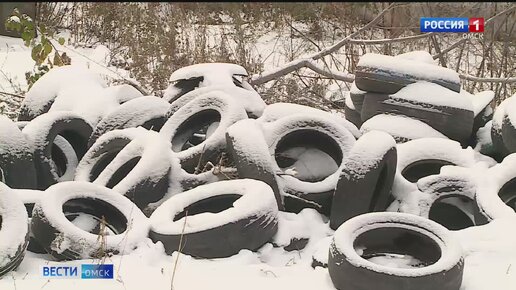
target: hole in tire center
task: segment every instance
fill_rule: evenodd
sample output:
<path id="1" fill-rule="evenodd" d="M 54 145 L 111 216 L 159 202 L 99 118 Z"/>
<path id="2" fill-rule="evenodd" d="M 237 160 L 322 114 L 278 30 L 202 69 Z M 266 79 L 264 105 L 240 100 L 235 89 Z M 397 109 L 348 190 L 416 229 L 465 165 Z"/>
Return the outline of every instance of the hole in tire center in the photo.
<path id="1" fill-rule="evenodd" d="M 98 235 L 103 232 L 106 235 L 115 235 L 120 234 L 126 231 L 128 222 L 126 217 L 114 206 L 100 199 L 88 198 L 77 198 L 66 201 L 62 206 L 62 210 L 66 218 L 76 226 L 87 232 Z"/>
<path id="2" fill-rule="evenodd" d="M 3 171 L 1 167 L 0 170 L 0 182 L 5 183 L 6 183 L 4 172 Z"/>
<path id="3" fill-rule="evenodd" d="M 203 213 L 218 213 L 233 207 L 233 203 L 243 195 L 235 194 L 225 194 L 223 195 L 214 196 L 204 199 L 203 199 L 191 204 L 183 209 L 180 213 L 176 214 L 173 219 L 174 222 L 179 220 L 183 218 L 188 215 L 189 216 L 195 215 Z"/>
<path id="4" fill-rule="evenodd" d="M 342 158 L 343 154 L 337 142 L 331 137 L 324 133 L 311 129 L 302 129 L 288 133 L 277 143 L 275 151 L 275 159 L 277 164 L 284 172 L 295 171 L 295 177 L 300 180 L 310 182 L 317 182 L 323 180 L 330 175 L 337 171 L 342 162 Z"/>
<path id="5" fill-rule="evenodd" d="M 476 205 L 473 200 L 464 196 L 454 195 L 452 196 L 446 196 L 443 198 L 436 200 L 432 205 L 429 212 L 429 219 L 430 219 L 442 225 L 450 230 L 461 230 L 475 225 L 474 221 L 475 209 Z"/>
<path id="6" fill-rule="evenodd" d="M 127 176 L 134 168 L 137 165 L 141 158 L 141 156 L 139 156 L 133 158 L 126 162 L 116 170 L 107 183 L 106 186 L 107 187 L 111 189 L 115 186 Z"/>
<path id="7" fill-rule="evenodd" d="M 204 79 L 203 75 L 198 77 L 194 77 L 187 79 L 182 79 L 177 81 L 174 85 L 175 88 L 179 90 L 179 91 L 170 102 L 172 102 L 176 100 L 180 97 L 191 91 L 192 91 L 200 87 L 201 81 L 202 83 Z"/>
<path id="8" fill-rule="evenodd" d="M 166 117 L 156 117 L 158 118 L 154 118 L 147 121 L 142 125 L 143 128 L 157 132 L 160 130 L 166 121 Z"/>
<path id="9" fill-rule="evenodd" d="M 373 263 L 394 268 L 422 268 L 434 264 L 440 259 L 442 254 L 439 246 L 432 238 L 414 230 L 398 227 L 385 227 L 381 228 L 376 228 L 365 232 L 359 235 L 355 240 L 353 246 L 358 255 L 367 260 Z"/>
<path id="10" fill-rule="evenodd" d="M 88 149 L 88 140 L 89 136 L 83 136 L 77 132 L 73 130 L 65 130 L 61 132 L 59 132 L 59 135 L 63 137 L 73 148 L 77 156 L 78 160 L 82 159 L 82 158 L 87 151 Z"/>
<path id="11" fill-rule="evenodd" d="M 208 109 L 196 113 L 191 116 L 178 127 L 171 141 L 172 145 L 172 150 L 175 152 L 180 152 L 194 146 L 200 145 L 217 129 L 221 119 L 221 116 L 219 112 L 213 109 Z"/>
<path id="12" fill-rule="evenodd" d="M 443 160 L 431 159 L 427 159 L 425 160 L 420 160 L 412 163 L 405 167 L 402 172 L 401 175 L 411 182 L 416 182 L 420 179 L 424 177 L 440 173 L 441 166 L 450 165 L 455 165 L 448 161 Z"/>
<path id="13" fill-rule="evenodd" d="M 510 207 L 516 212 L 516 177 L 515 177 L 504 184 L 500 190 L 499 189 L 498 195 L 500 198 L 506 205 Z"/>

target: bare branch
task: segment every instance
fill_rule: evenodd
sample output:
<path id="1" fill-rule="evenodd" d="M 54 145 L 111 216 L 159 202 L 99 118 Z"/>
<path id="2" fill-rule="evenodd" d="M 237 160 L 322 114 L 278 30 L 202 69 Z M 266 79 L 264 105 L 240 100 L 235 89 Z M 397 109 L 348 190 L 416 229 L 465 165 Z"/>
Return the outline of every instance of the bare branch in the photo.
<path id="1" fill-rule="evenodd" d="M 460 74 L 460 78 L 463 79 L 472 81 L 477 82 L 481 82 L 500 83 L 516 83 L 516 77 L 498 78 L 486 78 L 476 77 L 471 75 L 465 74 Z"/>
<path id="2" fill-rule="evenodd" d="M 311 61 L 306 61 L 306 62 L 305 66 L 315 72 L 327 77 L 337 80 L 348 82 L 353 82 L 355 78 L 356 77 L 352 74 L 331 70 L 328 70 L 317 65 L 315 62 Z"/>

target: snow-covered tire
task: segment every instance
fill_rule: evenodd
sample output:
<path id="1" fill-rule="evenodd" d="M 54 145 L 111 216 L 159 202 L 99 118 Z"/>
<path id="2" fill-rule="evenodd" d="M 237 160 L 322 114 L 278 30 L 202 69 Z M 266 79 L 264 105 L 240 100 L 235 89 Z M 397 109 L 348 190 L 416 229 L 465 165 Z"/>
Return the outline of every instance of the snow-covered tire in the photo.
<path id="1" fill-rule="evenodd" d="M 12 188 L 27 188 L 25 189 L 36 188 L 37 183 L 36 176 L 36 170 L 34 166 L 33 153 L 33 148 L 26 136 L 20 131 L 19 127 L 5 116 L 0 116 L 0 181 L 6 184 Z"/>
<path id="2" fill-rule="evenodd" d="M 416 119 L 399 115 L 382 114 L 378 114 L 363 123 L 360 129 L 363 134 L 375 130 L 383 131 L 391 135 L 395 139 L 397 143 L 404 143 L 413 140 L 423 138 L 439 138 L 448 139 L 446 136 L 425 123 Z"/>
<path id="3" fill-rule="evenodd" d="M 440 173 L 441 167 L 448 165 L 455 165 L 467 168 L 477 167 L 481 161 L 486 168 L 495 165 L 496 161 L 475 151 L 470 147 L 463 149 L 459 143 L 453 140 L 437 138 L 421 138 L 397 145 L 398 158 L 397 171 L 393 187 L 393 193 L 395 197 L 403 198 L 403 195 L 408 194 L 417 189 L 416 182 L 420 179 L 424 177 Z"/>
<path id="4" fill-rule="evenodd" d="M 475 181 L 467 175 L 452 173 L 440 173 L 442 174 L 429 176 L 419 180 L 417 184 L 418 188 L 423 194 L 420 194 L 416 200 L 418 212 L 406 212 L 419 215 L 419 216 L 430 219 L 442 225 L 450 230 L 461 230 L 473 226 L 487 223 L 486 219 L 482 217 L 475 201 L 475 197 L 477 189 Z"/>
<path id="5" fill-rule="evenodd" d="M 0 220 L 1 224 L 0 231 L 0 277 L 11 271 L 16 269 L 23 260 L 29 240 L 29 229 L 28 216 L 22 201 L 19 198 L 8 186 L 0 182 Z"/>
<path id="6" fill-rule="evenodd" d="M 40 199 L 44 197 L 44 191 L 37 190 L 23 189 L 13 189 L 13 191 L 23 203 L 27 212 L 29 224 L 31 223 L 32 213 L 33 209 L 35 205 Z M 27 251 L 40 254 L 47 254 L 46 250 L 37 242 L 29 227 L 29 241 Z"/>
<path id="7" fill-rule="evenodd" d="M 171 164 L 171 153 L 169 143 L 156 132 L 139 127 L 111 131 L 101 136 L 93 145 L 84 156 L 77 167 L 75 181 L 86 181 L 105 186 L 123 194 L 141 208 L 152 202 L 160 200 L 168 190 L 170 180 Z"/>
<path id="8" fill-rule="evenodd" d="M 362 125 L 362 122 L 360 114 L 360 111 L 356 109 L 355 104 L 350 102 L 350 100 L 351 100 L 349 96 L 346 96 L 346 98 L 344 106 L 344 110 L 345 118 L 359 129 Z"/>
<path id="9" fill-rule="evenodd" d="M 509 154 L 514 153 L 516 152 L 516 126 L 515 128 L 516 120 L 516 112 L 513 111 L 515 110 L 507 110 L 507 112 L 503 120 L 502 129 L 502 135 L 503 143 Z"/>
<path id="10" fill-rule="evenodd" d="M 490 221 L 498 218 L 511 217 L 516 217 L 516 154 L 513 153 L 509 155 L 500 163 L 488 169 L 485 177 L 478 186 L 477 190 L 476 201 L 481 213 Z"/>
<path id="11" fill-rule="evenodd" d="M 225 133 L 227 128 L 238 121 L 247 118 L 247 114 L 244 108 L 237 101 L 223 93 L 215 91 L 198 97 L 181 107 L 174 113 L 170 117 L 160 130 L 160 135 L 171 144 L 173 155 L 178 157 L 181 162 L 181 167 L 187 172 L 192 173 L 196 172 L 196 168 L 200 165 L 202 169 L 207 162 L 217 163 L 219 157 L 226 149 Z M 195 134 L 201 130 L 206 131 L 203 136 L 194 141 Z"/>
<path id="12" fill-rule="evenodd" d="M 355 142 L 355 137 L 343 126 L 329 118 L 317 114 L 309 115 L 300 113 L 287 116 L 272 122 L 262 123 L 264 136 L 269 148 L 270 155 L 274 157 L 274 170 L 277 174 L 285 194 L 284 203 L 286 211 L 297 212 L 306 207 L 314 208 L 320 212 L 329 215 L 333 193 L 343 166 L 345 158 Z M 296 169 L 297 177 L 293 176 L 288 172 L 298 165 L 300 167 Z M 318 162 L 325 165 L 315 168 L 313 162 Z M 306 163 L 306 158 L 313 159 L 314 155 L 318 157 Z"/>
<path id="13" fill-rule="evenodd" d="M 389 114 L 402 115 L 416 119 L 425 123 L 453 140 L 466 144 L 469 140 L 472 134 L 474 115 L 470 101 L 464 97 L 447 89 L 431 83 L 415 83 L 404 88 L 397 93 L 390 95 L 386 94 L 368 93 L 366 94 L 361 114 L 361 118 L 363 122 L 378 114 Z M 434 103 L 428 103 L 430 99 L 434 100 Z M 428 97 L 423 95 L 428 93 Z"/>
<path id="14" fill-rule="evenodd" d="M 149 130 L 159 131 L 165 122 L 166 121 L 166 117 L 170 104 L 164 100 L 160 98 L 152 96 L 146 96 L 130 100 L 123 104 L 103 118 L 96 126 L 88 142 L 88 146 L 91 147 L 99 137 L 107 132 L 117 129 L 134 128 L 141 126 Z"/>
<path id="15" fill-rule="evenodd" d="M 55 67 L 38 79 L 26 94 L 21 105 L 17 121 L 30 121 L 39 116 L 48 112 L 59 94 L 63 89 L 79 84 L 88 86 L 105 87 L 105 84 L 100 75 L 84 67 L 67 65 L 65 66 Z"/>
<path id="16" fill-rule="evenodd" d="M 125 254 L 132 251 L 138 243 L 147 238 L 150 225 L 147 217 L 128 199 L 117 192 L 101 186 L 84 182 L 71 181 L 57 184 L 52 186 L 45 191 L 45 198 L 40 200 L 34 207 L 31 225 L 32 232 L 39 243 L 50 254 L 59 260 L 73 260 L 89 258 L 100 258 L 101 255 L 110 253 L 117 254 Z M 91 222 L 87 231 L 73 223 L 79 216 L 83 220 L 88 215 Z M 100 235 L 103 223 L 106 234 Z M 89 226 L 83 222 L 82 227 Z"/>
<path id="17" fill-rule="evenodd" d="M 460 81 L 458 73 L 450 69 L 426 63 L 384 55 L 380 55 L 372 53 L 369 53 L 362 56 L 359 61 L 355 73 L 355 81 L 357 88 L 363 91 L 390 94 L 395 93 L 404 87 L 412 83 L 419 81 L 428 81 L 442 86 L 456 92 L 460 92 Z"/>
<path id="18" fill-rule="evenodd" d="M 186 192 L 173 196 L 156 209 L 150 218 L 151 226 L 149 237 L 155 242 L 161 241 L 167 254 L 171 254 L 179 249 L 183 253 L 197 257 L 208 258 L 218 258 L 227 257 L 237 254 L 241 249 L 256 250 L 271 239 L 277 231 L 277 218 L 278 210 L 276 200 L 271 188 L 263 182 L 249 179 L 222 181 L 201 186 Z"/>
<path id="19" fill-rule="evenodd" d="M 72 146 L 63 136 L 57 135 L 54 140 L 52 148 L 52 159 L 56 170 L 59 177 L 57 181 L 59 182 L 66 181 L 70 181 L 74 179 L 75 171 L 78 165 L 79 160 L 77 154 Z"/>
<path id="20" fill-rule="evenodd" d="M 378 289 L 380 284 L 382 290 L 459 290 L 462 283 L 464 264 L 461 246 L 455 238 L 446 228 L 430 220 L 410 214 L 384 212 L 386 213 L 371 213 L 358 216 L 346 222 L 335 232 L 333 240 L 330 246 L 328 265 L 330 277 L 335 287 L 340 290 L 361 290 Z M 389 254 L 393 256 L 400 255 L 407 255 L 420 263 L 419 267 L 409 266 L 394 267 L 375 263 L 384 256 L 388 258 Z"/>
<path id="21" fill-rule="evenodd" d="M 119 104 L 123 104 L 131 100 L 138 98 L 143 97 L 143 94 L 137 89 L 133 86 L 129 84 L 119 84 L 121 85 L 116 85 L 105 88 L 106 94 L 107 95 L 114 95 L 116 99 L 116 100 Z"/>
<path id="22" fill-rule="evenodd" d="M 88 140 L 93 130 L 89 122 L 73 112 L 59 111 L 61 112 L 52 112 L 44 114 L 36 118 L 26 125 L 22 131 L 34 145 L 34 159 L 37 175 L 37 189 L 44 190 L 53 184 L 59 182 L 60 177 L 58 173 L 57 167 L 52 155 L 55 141 L 58 135 L 62 136 L 73 148 L 78 160 L 82 158 L 86 152 Z"/>
<path id="23" fill-rule="evenodd" d="M 350 89 L 349 97 L 350 95 L 350 100 L 352 103 L 357 112 L 360 114 L 363 104 L 365 96 L 367 92 L 361 90 L 356 87 L 356 83 L 354 81 Z"/>
<path id="24" fill-rule="evenodd" d="M 372 131 L 359 138 L 350 151 L 345 159 L 342 173 L 336 187 L 333 197 L 330 218 L 330 228 L 336 229 L 347 220 L 353 217 L 364 213 L 376 211 L 384 211 L 392 201 L 391 194 L 391 189 L 396 171 L 397 159 L 396 145 L 395 141 L 389 134 L 379 131 Z"/>
<path id="25" fill-rule="evenodd" d="M 513 107 L 512 103 L 514 102 L 514 98 L 507 98 L 500 103 L 494 112 L 492 120 L 491 137 L 495 153 L 494 158 L 499 162 L 501 162 L 505 156 L 509 155 L 509 152 L 505 145 L 503 138 L 503 131 L 502 133 L 504 119 L 507 114 L 506 111 L 507 108 Z"/>
<path id="26" fill-rule="evenodd" d="M 280 187 L 276 178 L 276 174 L 273 167 L 274 162 L 269 152 L 268 147 L 259 124 L 254 119 L 245 119 L 237 122 L 229 127 L 226 133 L 227 149 L 237 169 L 239 178 L 249 178 L 259 180 L 264 182 L 271 187 L 275 195 L 279 210 L 283 210 L 283 202 Z"/>

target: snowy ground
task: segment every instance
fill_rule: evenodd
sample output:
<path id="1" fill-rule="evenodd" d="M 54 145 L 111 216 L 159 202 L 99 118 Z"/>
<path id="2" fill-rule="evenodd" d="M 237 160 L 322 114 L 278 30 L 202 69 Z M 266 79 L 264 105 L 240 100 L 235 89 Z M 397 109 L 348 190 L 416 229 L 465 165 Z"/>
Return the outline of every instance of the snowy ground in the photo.
<path id="1" fill-rule="evenodd" d="M 0 290 L 19 289 L 70 289 L 71 285 L 75 289 L 144 289 L 150 286 L 154 289 L 170 289 L 172 273 L 175 267 L 174 289 L 239 289 L 334 289 L 326 269 L 319 267 L 314 270 L 310 267 L 313 253 L 320 247 L 319 242 L 332 235 L 327 219 L 312 210 L 307 209 L 298 215 L 287 214 L 280 216 L 280 229 L 275 241 L 284 241 L 292 237 L 310 237 L 310 241 L 306 248 L 301 251 L 286 252 L 281 248 L 274 248 L 270 242 L 254 253 L 245 249 L 231 258 L 208 260 L 199 260 L 181 254 L 175 268 L 177 253 L 170 256 L 166 255 L 161 244 L 153 244 L 149 239 L 130 255 L 122 256 L 113 256 L 104 262 L 115 264 L 115 280 L 75 280 L 43 279 L 41 272 L 41 266 L 58 262 L 49 262 L 51 256 L 28 253 L 18 269 L 0 279 Z M 514 290 L 516 286 L 516 233 L 513 229 L 516 223 L 515 219 L 498 220 L 484 226 L 467 229 L 454 233 L 460 240 L 464 249 L 465 261 L 465 270 L 462 290 Z M 26 89 L 24 73 L 32 69 L 34 63 L 30 57 L 30 50 L 22 45 L 20 40 L 7 37 L 0 37 L 0 89 L 6 92 L 16 91 L 9 79 L 20 84 L 22 89 Z M 94 49 L 74 49 L 58 46 L 72 58 L 72 63 L 85 66 L 113 77 L 119 75 L 127 77 L 127 72 L 113 68 L 107 69 L 97 63 L 105 64 L 106 49 L 101 46 Z M 73 265 L 95 262 L 91 260 L 83 260 L 63 263 Z M 318 250 L 326 251 L 324 247 Z"/>

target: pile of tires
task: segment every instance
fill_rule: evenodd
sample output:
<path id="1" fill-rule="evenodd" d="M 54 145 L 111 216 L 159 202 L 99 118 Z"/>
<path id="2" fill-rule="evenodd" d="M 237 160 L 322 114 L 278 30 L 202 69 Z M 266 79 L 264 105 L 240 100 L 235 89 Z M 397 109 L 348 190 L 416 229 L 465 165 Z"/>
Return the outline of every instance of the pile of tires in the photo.
<path id="1" fill-rule="evenodd" d="M 326 222 L 333 235 L 322 240 L 314 256 L 313 267 L 327 267 L 332 283 L 339 289 L 373 289 L 379 284 L 385 289 L 460 289 L 465 261 L 461 247 L 450 232 L 486 224 L 496 219 L 516 216 L 516 124 L 516 103 L 506 99 L 494 114 L 488 105 L 494 96 L 490 91 L 472 95 L 461 91 L 457 73 L 435 65 L 427 53 L 415 52 L 396 56 L 364 55 L 358 65 L 355 82 L 344 104 L 344 117 L 311 107 L 287 103 L 266 104 L 244 79 L 247 73 L 241 66 L 230 64 L 202 64 L 182 68 L 173 73 L 163 98 L 142 95 L 129 86 L 108 86 L 88 71 L 67 67 L 52 71 L 36 82 L 27 95 L 17 123 L 0 116 L 0 256 L 0 276 L 14 269 L 22 262 L 25 252 L 46 253 L 50 259 L 72 260 L 129 254 L 146 240 L 162 244 L 168 256 L 178 251 L 200 259 L 229 257 L 244 249 L 257 251 L 269 243 L 286 251 L 300 250 L 315 241 L 306 236 L 279 237 L 290 224 L 284 220 L 310 211 Z M 85 98 L 89 93 L 102 95 L 108 104 L 100 110 L 91 109 L 99 105 L 97 97 Z M 78 82 L 75 86 L 60 79 Z"/>

